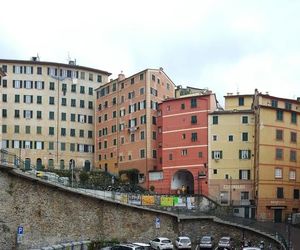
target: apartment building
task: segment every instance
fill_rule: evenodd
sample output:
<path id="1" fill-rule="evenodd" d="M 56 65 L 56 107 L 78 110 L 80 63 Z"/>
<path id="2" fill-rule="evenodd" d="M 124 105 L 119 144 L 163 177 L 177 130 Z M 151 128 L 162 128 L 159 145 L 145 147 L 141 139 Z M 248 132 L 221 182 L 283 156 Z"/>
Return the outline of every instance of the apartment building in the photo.
<path id="1" fill-rule="evenodd" d="M 253 95 L 239 95 L 228 94 L 225 98 L 225 109 L 215 111 L 209 114 L 209 196 L 222 205 L 230 205 L 234 207 L 234 212 L 236 216 L 248 218 L 255 218 L 254 189 L 254 133 L 255 129 L 254 117 L 254 113 L 252 109 Z"/>
<path id="2" fill-rule="evenodd" d="M 253 109 L 255 113 L 255 149 L 255 170 L 254 174 L 255 178 L 255 194 L 257 209 L 257 219 L 262 220 L 272 220 L 276 222 L 284 221 L 292 212 L 299 212 L 300 204 L 299 196 L 300 184 L 300 165 L 299 143 L 300 138 L 299 121 L 300 100 L 295 100 L 276 97 L 260 93 L 256 89 Z"/>
<path id="3" fill-rule="evenodd" d="M 7 75 L 2 78 L 1 91 L 1 125 L 2 131 L 1 148 L 14 153 L 24 159 L 27 168 L 32 164 L 40 167 L 65 169 L 71 167 L 90 169 L 93 167 L 94 151 L 94 114 L 95 98 L 94 89 L 107 82 L 110 73 L 100 70 L 76 65 L 76 61 L 71 61 L 67 64 L 40 61 L 36 56 L 29 60 L 14 60 L 0 59 L 0 66 Z"/>
<path id="4" fill-rule="evenodd" d="M 176 91 L 178 98 L 166 100 L 159 104 L 158 125 L 159 165 L 158 170 L 150 174 L 151 185 L 155 186 L 155 191 L 162 194 L 177 193 L 181 192 L 188 194 L 208 194 L 207 176 L 208 154 L 208 113 L 216 109 L 217 105 L 216 97 L 211 91 L 196 89 L 192 92 L 187 89 L 178 88 Z"/>
<path id="5" fill-rule="evenodd" d="M 99 168 L 127 179 L 132 182 L 137 183 L 146 188 L 149 188 L 148 172 L 157 169 L 157 135 L 158 131 L 157 124 L 157 109 L 158 105 L 162 100 L 174 97 L 174 91 L 175 85 L 162 69 L 159 69 L 146 69 L 131 76 L 126 78 L 124 74 L 119 74 L 118 78 L 96 89 L 97 94 L 96 107 L 96 144 L 95 165 Z"/>

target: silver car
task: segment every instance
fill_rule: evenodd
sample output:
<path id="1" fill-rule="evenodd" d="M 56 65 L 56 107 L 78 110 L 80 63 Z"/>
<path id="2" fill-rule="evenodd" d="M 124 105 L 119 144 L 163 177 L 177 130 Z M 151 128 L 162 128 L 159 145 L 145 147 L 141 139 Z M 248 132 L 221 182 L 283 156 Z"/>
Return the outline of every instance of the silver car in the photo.
<path id="1" fill-rule="evenodd" d="M 213 238 L 212 236 L 203 236 L 200 241 L 199 248 L 202 249 L 213 249 L 214 245 Z"/>
<path id="2" fill-rule="evenodd" d="M 176 248 L 179 249 L 191 249 L 191 241 L 189 237 L 185 236 L 181 236 L 177 238 L 175 242 Z"/>

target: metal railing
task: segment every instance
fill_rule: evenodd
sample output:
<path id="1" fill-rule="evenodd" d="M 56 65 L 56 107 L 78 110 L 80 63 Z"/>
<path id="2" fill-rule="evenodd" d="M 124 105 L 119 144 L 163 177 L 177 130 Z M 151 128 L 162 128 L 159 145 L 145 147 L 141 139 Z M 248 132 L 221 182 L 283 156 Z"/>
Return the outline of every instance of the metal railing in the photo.
<path id="1" fill-rule="evenodd" d="M 258 231 L 271 236 L 279 241 L 285 249 L 288 249 L 288 245 L 285 237 L 272 225 L 265 222 L 259 222 L 255 220 L 233 216 L 232 210 L 229 212 L 230 207 L 227 206 L 223 207 L 215 204 L 215 209 L 201 209 L 200 206 L 203 196 L 181 195 L 182 196 L 172 195 L 142 194 L 136 193 L 123 193 L 116 191 L 99 190 L 91 189 L 86 189 L 79 185 L 74 185 L 74 187 L 70 187 L 70 185 L 64 185 L 56 180 L 50 179 L 48 180 L 44 180 L 58 185 L 62 185 L 70 189 L 81 193 L 114 201 L 114 202 L 146 207 L 175 214 L 177 216 L 214 216 L 223 222 L 233 224 Z M 0 152 L 0 164 L 3 166 L 13 167 L 23 171 L 32 170 L 36 170 L 35 166 L 24 161 L 14 154 L 8 152 L 8 151 L 1 149 Z M 178 197 L 186 201 L 180 204 L 175 205 L 173 204 L 165 205 L 161 203 L 163 197 Z M 143 196 L 147 197 L 152 196 L 154 197 L 154 203 L 144 205 L 143 201 Z M 210 197 L 206 197 L 209 202 L 215 202 Z M 35 171 L 28 172 L 35 175 Z M 189 198 L 191 202 L 187 202 Z"/>

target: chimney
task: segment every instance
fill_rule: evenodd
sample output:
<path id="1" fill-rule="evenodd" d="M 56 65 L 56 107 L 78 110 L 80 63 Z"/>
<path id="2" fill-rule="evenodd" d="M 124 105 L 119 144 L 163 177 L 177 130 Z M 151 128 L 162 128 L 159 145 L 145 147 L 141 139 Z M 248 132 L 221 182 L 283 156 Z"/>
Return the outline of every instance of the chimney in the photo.
<path id="1" fill-rule="evenodd" d="M 125 79 L 125 74 L 124 76 L 123 71 L 121 71 L 121 72 L 118 76 L 118 80 L 120 81 Z"/>

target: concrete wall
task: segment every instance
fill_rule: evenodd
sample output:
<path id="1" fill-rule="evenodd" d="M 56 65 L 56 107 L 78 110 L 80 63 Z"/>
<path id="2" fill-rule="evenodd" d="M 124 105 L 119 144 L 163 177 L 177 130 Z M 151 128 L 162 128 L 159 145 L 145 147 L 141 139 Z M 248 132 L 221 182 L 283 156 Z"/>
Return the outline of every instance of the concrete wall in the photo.
<path id="1" fill-rule="evenodd" d="M 189 234 L 194 242 L 202 235 L 209 233 L 213 235 L 218 239 L 224 233 L 240 238 L 241 234 L 241 230 L 231 226 L 222 225 L 211 220 L 198 219 L 177 221 L 177 218 L 170 215 L 149 210 L 145 210 L 78 194 L 50 184 L 45 184 L 40 181 L 22 177 L 13 172 L 0 169 L 0 249 L 27 249 L 50 245 L 63 242 L 72 241 L 78 241 L 86 239 L 95 240 L 101 240 L 117 239 L 120 241 L 141 241 L 145 242 L 158 235 L 168 237 L 174 240 L 181 233 L 185 233 Z M 24 226 L 24 237 L 22 243 L 18 245 L 16 243 L 17 226 Z M 156 217 L 160 217 L 160 229 L 155 229 L 155 221 Z M 249 233 L 254 238 L 258 238 L 253 233 Z"/>

